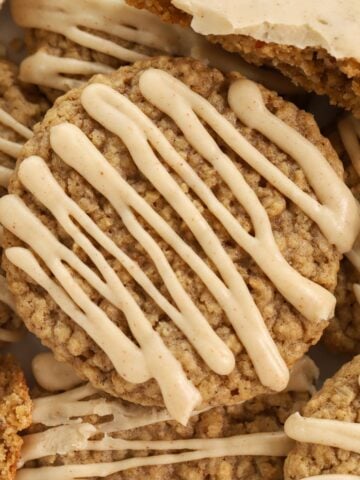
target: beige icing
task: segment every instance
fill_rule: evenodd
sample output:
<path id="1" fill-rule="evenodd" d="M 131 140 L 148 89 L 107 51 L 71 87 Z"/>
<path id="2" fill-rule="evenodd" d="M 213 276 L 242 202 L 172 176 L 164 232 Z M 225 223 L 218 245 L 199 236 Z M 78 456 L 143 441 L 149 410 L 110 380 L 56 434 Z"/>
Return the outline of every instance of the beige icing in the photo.
<path id="1" fill-rule="evenodd" d="M 243 279 L 209 224 L 159 161 L 155 151 L 203 201 L 237 243 L 250 254 L 288 301 L 308 319 L 314 321 L 326 320 L 333 315 L 334 297 L 326 290 L 302 276 L 287 263 L 276 244 L 266 211 L 235 165 L 219 148 L 200 121 L 199 116 L 242 158 L 298 205 L 317 223 L 327 237 L 342 250 L 350 249 L 359 227 L 356 201 L 316 148 L 266 109 L 258 87 L 249 81 L 242 79 L 231 86 L 228 98 L 235 112 L 247 125 L 257 129 L 291 155 L 302 167 L 322 204 L 301 190 L 264 157 L 221 115 L 206 100 L 163 71 L 147 70 L 140 79 L 140 90 L 147 99 L 174 119 L 189 142 L 217 171 L 249 214 L 254 226 L 255 236 L 248 234 L 165 138 L 159 129 L 127 98 L 102 84 L 92 84 L 84 89 L 81 101 L 88 114 L 122 139 L 138 168 L 181 216 L 219 272 L 219 277 L 205 263 L 115 170 L 82 132 L 72 124 L 60 124 L 51 129 L 50 142 L 53 149 L 64 162 L 73 168 L 110 202 L 133 237 L 149 254 L 174 302 L 170 304 L 135 263 L 120 250 L 64 192 L 41 157 L 31 157 L 23 161 L 17 174 L 24 186 L 49 210 L 65 230 L 92 260 L 102 277 L 86 266 L 71 250 L 59 242 L 18 197 L 9 195 L 0 200 L 0 220 L 3 225 L 30 246 L 49 268 L 58 283 L 48 275 L 30 251 L 24 248 L 12 248 L 5 250 L 9 260 L 27 273 L 51 295 L 54 300 L 108 355 L 118 373 L 131 383 L 141 383 L 155 377 L 160 387 L 167 407 L 172 417 L 185 424 L 200 399 L 199 393 L 187 378 L 183 369 L 151 326 L 134 299 L 101 253 L 87 237 L 92 238 L 120 263 L 182 331 L 209 367 L 220 375 L 230 374 L 234 366 L 234 355 L 215 333 L 182 286 L 159 246 L 140 224 L 132 211 L 137 212 L 177 253 L 207 286 L 224 311 L 250 356 L 262 383 L 276 391 L 283 390 L 289 381 L 289 373 Z M 80 275 L 109 302 L 124 312 L 138 346 L 131 342 L 81 288 L 68 271 L 66 263 Z"/>
<path id="2" fill-rule="evenodd" d="M 360 5 L 358 0 L 328 0 L 324 2 L 309 0 L 279 0 L 275 1 L 253 0 L 210 0 L 172 0 L 173 5 L 193 16 L 191 25 L 194 30 L 202 34 L 216 34 L 225 35 L 234 34 L 247 35 L 267 43 L 272 42 L 285 45 L 291 45 L 302 49 L 308 47 L 323 48 L 336 58 L 341 59 L 350 57 L 360 60 L 360 48 L 355 39 L 360 37 L 360 26 L 356 19 L 360 18 Z"/>
<path id="3" fill-rule="evenodd" d="M 17 133 L 25 139 L 31 138 L 32 134 L 31 130 L 26 127 L 19 122 L 13 117 L 0 107 L 0 124 L 5 126 Z M 17 158 L 20 152 L 22 147 L 21 143 L 14 142 L 0 137 L 0 152 L 5 154 L 15 159 Z M 12 169 L 4 166 L 0 164 L 0 186 L 7 188 L 9 180 L 12 173 Z"/>
<path id="4" fill-rule="evenodd" d="M 95 463 L 88 465 L 74 465 L 37 468 L 24 468 L 18 472 L 17 479 L 44 478 L 48 475 L 52 478 L 65 480 L 98 476 L 105 476 L 132 468 L 148 465 L 159 465 L 226 456 L 257 455 L 286 456 L 292 446 L 292 442 L 283 432 L 240 435 L 224 438 L 159 441 L 127 440 L 112 437 L 111 434 L 170 420 L 169 414 L 164 410 L 141 407 L 133 404 L 98 396 L 96 391 L 88 384 L 61 394 L 40 398 L 33 400 L 33 423 L 53 427 L 39 433 L 25 435 L 19 467 L 25 466 L 27 462 L 50 455 L 64 455 L 76 451 L 147 450 L 166 451 L 189 450 L 189 452 L 168 454 L 159 454 L 149 457 L 140 457 L 109 463 Z M 105 422 L 90 425 L 81 418 L 90 415 L 111 418 Z M 54 373 L 53 365 L 46 363 L 43 367 L 47 375 Z M 91 438 L 97 433 L 96 441 Z"/>
<path id="5" fill-rule="evenodd" d="M 33 424 L 38 423 L 51 428 L 41 433 L 25 435 L 19 467 L 23 466 L 30 460 L 56 454 L 65 455 L 74 451 L 89 450 L 95 451 L 118 450 L 191 450 L 188 454 L 158 455 L 150 459 L 151 464 L 157 465 L 230 455 L 286 455 L 292 444 L 282 432 L 265 434 L 261 433 L 216 439 L 198 439 L 167 441 L 129 441 L 111 437 L 111 434 L 170 420 L 170 416 L 166 410 L 144 407 L 100 396 L 92 386 L 87 384 L 67 392 L 33 400 Z M 54 467 L 35 469 L 23 469 L 18 474 L 20 478 L 38 478 L 38 473 L 43 476 L 55 474 L 55 478 L 73 479 L 75 474 L 82 478 L 93 475 L 101 470 L 99 464 L 92 464 L 88 467 L 76 465 L 74 470 L 68 468 Z M 314 379 L 314 364 L 305 356 L 291 372 L 291 381 L 288 388 L 297 391 L 308 391 Z M 115 462 L 105 465 L 105 472 L 116 472 L 129 468 L 133 468 L 144 465 L 142 457 L 130 462 Z M 52 360 L 41 363 L 41 376 L 49 377 L 57 373 L 59 366 Z M 95 415 L 111 418 L 94 426 L 83 422 L 80 417 Z M 100 439 L 90 440 L 95 433 L 106 434 Z M 35 368 L 34 375 L 39 374 L 40 368 Z"/>
<path id="6" fill-rule="evenodd" d="M 57 361 L 51 352 L 43 352 L 34 357 L 32 364 L 32 370 L 37 383 L 43 388 L 49 392 L 54 392 L 63 390 L 67 390 L 81 384 L 83 381 L 75 372 L 70 365 Z"/>
<path id="7" fill-rule="evenodd" d="M 247 64 L 237 55 L 229 53 L 188 29 L 162 23 L 157 16 L 127 6 L 123 0 L 44 0 L 12 0 L 12 10 L 15 21 L 21 26 L 27 28 L 40 28 L 61 34 L 78 44 L 109 55 L 123 62 L 130 63 L 148 57 L 129 48 L 120 47 L 116 42 L 85 32 L 80 28 L 87 28 L 110 34 L 117 38 L 155 49 L 166 54 L 195 57 L 204 60 L 225 71 L 237 71 L 282 93 L 296 93 L 296 88 L 280 74 L 260 69 Z M 22 61 L 20 69 L 20 78 L 24 81 L 64 91 L 80 86 L 83 82 L 76 77 L 80 75 L 91 75 L 97 73 L 107 73 L 113 70 L 105 64 L 53 56 L 41 50 Z M 86 8 L 87 16 L 82 15 Z"/>

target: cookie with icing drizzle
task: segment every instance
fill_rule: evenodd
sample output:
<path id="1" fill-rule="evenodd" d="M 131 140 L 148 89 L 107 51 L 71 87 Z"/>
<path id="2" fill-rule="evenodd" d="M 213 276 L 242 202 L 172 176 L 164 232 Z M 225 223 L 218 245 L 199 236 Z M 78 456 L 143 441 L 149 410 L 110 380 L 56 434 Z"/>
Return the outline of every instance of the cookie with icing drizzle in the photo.
<path id="1" fill-rule="evenodd" d="M 185 427 L 172 420 L 164 409 L 139 406 L 101 394 L 87 384 L 60 393 L 38 392 L 33 401 L 33 424 L 23 437 L 24 442 L 17 476 L 18 480 L 41 480 L 47 478 L 66 480 L 89 478 L 110 478 L 116 480 L 139 480 L 145 478 L 157 480 L 194 478 L 198 480 L 246 480 L 281 480 L 284 457 L 294 443 L 283 433 L 283 425 L 287 417 L 306 403 L 318 371 L 310 358 L 305 358 L 297 367 L 288 392 L 270 396 L 262 396 L 237 406 L 212 408 L 206 411 L 194 413 Z M 69 366 L 55 362 L 47 363 L 37 357 L 33 360 L 36 365 L 35 377 L 42 385 L 51 384 L 54 388 L 53 377 L 65 379 L 69 372 Z M 63 384 L 61 380 L 57 386 L 60 391 Z M 45 354 L 48 362 L 50 354 Z"/>
<path id="2" fill-rule="evenodd" d="M 289 369 L 320 336 L 334 312 L 334 294 L 340 253 L 350 250 L 359 230 L 357 203 L 343 181 L 341 165 L 329 142 L 321 136 L 311 116 L 238 74 L 225 75 L 194 60 L 159 58 L 126 67 L 111 75 L 94 77 L 89 84 L 60 98 L 23 150 L 17 174 L 10 183 L 10 194 L 0 200 L 0 221 L 6 230 L 4 263 L 17 307 L 28 328 L 63 359 L 69 361 L 98 388 L 139 404 L 166 405 L 172 417 L 185 424 L 194 409 L 216 404 L 234 404 L 268 391 L 280 391 L 288 384 Z"/>
<path id="3" fill-rule="evenodd" d="M 14 19 L 21 27 L 26 29 L 26 42 L 30 55 L 20 65 L 20 77 L 23 81 L 39 85 L 52 101 L 63 92 L 79 86 L 96 73 L 108 73 L 121 66 L 153 56 L 164 54 L 179 56 L 190 56 L 202 59 L 213 66 L 229 71 L 236 70 L 249 77 L 283 93 L 296 93 L 300 92 L 289 81 L 276 72 L 255 67 L 245 62 L 237 55 L 232 54 L 213 44 L 190 29 L 164 23 L 158 17 L 147 12 L 138 10 L 126 5 L 125 0 L 46 0 L 12 0 L 12 11 Z M 86 9 L 87 15 L 82 15 Z"/>
<path id="4" fill-rule="evenodd" d="M 360 356 L 356 356 L 350 363 L 345 365 L 337 372 L 333 378 L 327 380 L 322 388 L 309 402 L 303 410 L 303 414 L 297 413 L 292 415 L 285 424 L 285 431 L 289 437 L 297 441 L 295 447 L 291 450 L 285 463 L 285 480 L 300 480 L 306 477 L 322 480 L 358 480 L 360 476 L 360 419 L 359 415 L 360 407 Z"/>
<path id="5" fill-rule="evenodd" d="M 358 0 L 329 0 L 324 4 L 320 2 L 290 0 L 227 0 L 225 3 L 221 0 L 208 1 L 204 0 L 126 0 L 131 5 L 154 13 L 167 22 L 188 26 L 230 52 L 236 52 L 249 62 L 258 66 L 271 66 L 279 70 L 296 84 L 310 92 L 314 92 L 319 95 L 327 95 L 332 103 L 352 112 L 356 117 L 360 119 L 360 50 L 354 39 L 358 38 L 360 31 L 357 19 L 360 13 Z"/>
<path id="6" fill-rule="evenodd" d="M 359 285 L 360 281 L 360 250 L 357 241 L 354 248 L 345 256 L 341 262 L 337 287 L 335 294 L 337 301 L 335 315 L 325 333 L 324 340 L 327 346 L 334 351 L 349 353 L 360 353 L 360 289 Z M 337 129 L 330 137 L 335 148 L 344 164 L 345 172 L 345 181 L 358 201 L 360 200 L 360 122 L 351 116 L 346 116 L 338 120 Z"/>
<path id="7" fill-rule="evenodd" d="M 41 96 L 34 87 L 22 85 L 17 79 L 18 70 L 16 66 L 4 59 L 0 59 L 0 196 L 6 193 L 8 182 L 15 166 L 15 163 L 23 144 L 32 136 L 32 128 L 42 117 L 48 107 L 48 103 Z M 21 336 L 20 321 L 13 313 L 14 309 L 14 301 L 7 287 L 4 275 L 0 273 L 0 342 L 10 342 L 18 340 Z"/>
<path id="8" fill-rule="evenodd" d="M 13 480 L 15 477 L 17 465 L 21 449 L 23 443 L 18 433 L 31 425 L 31 412 L 32 406 L 26 382 L 23 373 L 12 356 L 0 356 L 0 476 L 2 480 Z"/>

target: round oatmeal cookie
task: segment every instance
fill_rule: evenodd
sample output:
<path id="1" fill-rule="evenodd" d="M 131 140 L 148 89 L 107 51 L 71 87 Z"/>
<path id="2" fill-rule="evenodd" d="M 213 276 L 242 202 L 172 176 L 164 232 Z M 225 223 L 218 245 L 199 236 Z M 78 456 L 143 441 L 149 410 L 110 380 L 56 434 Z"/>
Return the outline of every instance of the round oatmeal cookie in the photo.
<path id="1" fill-rule="evenodd" d="M 229 87 L 250 88 L 249 101 L 263 102 L 269 121 L 286 130 L 287 135 L 318 156 L 311 165 L 322 164 L 349 203 L 351 234 L 344 228 L 338 238 L 354 237 L 358 230 L 357 206 L 342 181 L 342 166 L 329 141 L 322 137 L 312 117 L 276 95 L 236 74 L 224 74 L 195 60 L 160 57 L 123 68 L 109 76 L 97 75 L 84 88 L 73 90 L 57 101 L 22 152 L 16 176 L 12 178 L 9 190 L 11 194 L 0 201 L 0 220 L 6 228 L 4 239 L 6 251 L 4 265 L 17 308 L 27 327 L 55 352 L 58 359 L 69 362 L 96 387 L 118 397 L 145 405 L 173 404 L 175 383 L 176 399 L 188 394 L 203 405 L 234 404 L 271 390 L 280 390 L 286 386 L 286 371 L 318 340 L 333 313 L 334 297 L 340 254 L 306 213 L 258 173 L 209 126 L 188 113 L 180 116 L 195 122 L 191 132 L 202 129 L 200 137 L 212 143 L 232 171 L 231 177 L 239 181 L 232 191 L 218 171 L 205 160 L 208 150 L 200 148 L 171 117 L 145 98 L 144 87 L 148 74 L 158 76 L 156 91 L 166 93 L 160 82 L 170 82 L 199 102 L 242 143 L 267 165 L 276 167 L 272 173 L 281 183 L 283 179 L 309 199 L 316 199 L 316 181 L 322 174 L 310 176 L 313 189 L 300 165 L 265 135 L 241 122 L 228 103 Z M 268 225 L 267 238 L 273 234 L 276 240 L 257 252 L 262 269 L 229 232 L 222 222 L 231 217 L 233 231 L 240 232 L 251 242 L 255 232 L 247 210 L 252 201 Z M 276 282 L 285 281 L 284 295 L 301 293 L 301 302 L 290 304 L 269 279 L 270 275 Z M 220 216 L 194 193 L 199 184 L 221 211 Z M 245 314 L 241 309 L 244 304 L 253 310 L 243 331 L 237 326 Z M 122 102 L 138 120 L 134 123 L 111 101 Z M 143 142 L 144 135 L 139 128 L 145 124 L 149 126 L 153 149 Z M 164 159 L 170 150 L 179 161 L 173 170 Z M 263 269 L 283 256 L 282 265 L 265 275 Z M 243 189 L 247 192 L 245 209 L 234 196 Z M 192 181 L 182 179 L 183 167 L 192 174 Z M 123 205 L 130 198 L 135 199 L 130 210 Z M 242 291 L 240 304 L 235 295 L 240 284 Z M 112 104 L 104 118 L 96 115 Z M 147 160 L 157 163 L 147 171 Z M 125 126 L 126 133 L 111 130 Z M 206 237 L 196 229 L 201 224 Z M 166 178 L 163 184 L 154 186 L 161 178 Z M 164 190 L 171 183 L 171 193 Z M 291 288 L 292 275 L 297 279 Z"/>
<path id="2" fill-rule="evenodd" d="M 0 196 L 6 193 L 9 178 L 15 165 L 16 158 L 23 144 L 32 134 L 31 129 L 43 116 L 48 107 L 47 101 L 39 95 L 35 87 L 23 84 L 17 80 L 18 70 L 15 65 L 4 59 L 0 59 Z M 12 309 L 13 303 L 10 295 L 7 289 L 4 277 L 0 275 L 0 341 L 15 341 L 18 337 L 18 333 L 21 322 L 14 314 Z"/>
<path id="3" fill-rule="evenodd" d="M 337 301 L 335 316 L 330 322 L 329 326 L 326 330 L 323 339 L 327 347 L 336 352 L 355 354 L 360 353 L 360 303 L 355 294 L 356 290 L 356 285 L 360 283 L 360 264 L 355 263 L 352 256 L 348 258 L 345 256 L 341 262 L 335 294 Z M 360 200 L 360 169 L 356 167 L 356 158 L 360 158 L 360 145 L 356 137 L 360 134 L 356 130 L 356 125 L 360 125 L 353 117 L 348 116 L 339 120 L 338 127 L 329 137 L 333 145 L 344 165 L 345 173 L 345 182 L 351 190 L 358 201 Z M 349 153 L 353 156 L 354 162 L 352 162 Z M 345 146 L 343 139 L 348 144 Z"/>
<path id="4" fill-rule="evenodd" d="M 185 427 L 170 419 L 166 411 L 156 408 L 142 407 L 98 393 L 87 384 L 72 390 L 56 394 L 40 390 L 34 393 L 34 423 L 24 435 L 24 446 L 18 478 L 41 478 L 47 474 L 50 478 L 67 480 L 72 476 L 97 478 L 110 478 L 114 480 L 139 480 L 145 478 L 152 480 L 206 480 L 279 480 L 283 479 L 283 460 L 293 443 L 283 433 L 284 421 L 294 412 L 302 409 L 310 397 L 309 393 L 298 388 L 297 392 L 285 392 L 274 395 L 264 395 L 236 406 L 214 408 L 202 413 L 193 415 Z M 44 378 L 51 376 L 51 370 L 44 364 L 43 369 L 37 373 Z M 67 422 L 68 411 L 77 422 Z M 308 379 L 306 388 L 310 388 L 314 377 Z M 57 365 L 56 371 L 61 372 L 61 365 Z M 113 442 L 112 451 L 107 447 Z M 77 438 L 77 442 L 71 442 L 71 438 Z M 108 437 L 104 441 L 104 431 Z M 35 433 L 38 437 L 28 436 Z"/>
<path id="5" fill-rule="evenodd" d="M 359 430 L 360 388 L 359 384 L 360 376 L 360 356 L 356 356 L 350 363 L 345 365 L 337 372 L 333 378 L 327 380 L 322 388 L 309 402 L 303 409 L 303 417 L 300 422 L 297 414 L 289 418 L 285 426 L 286 433 L 291 437 L 297 440 L 302 436 L 302 441 L 298 441 L 288 456 L 285 463 L 285 480 L 296 480 L 319 475 L 319 480 L 325 475 L 338 474 L 360 475 L 360 467 Z M 310 424 L 308 419 L 315 424 Z M 337 449 L 334 445 L 338 445 Z"/>

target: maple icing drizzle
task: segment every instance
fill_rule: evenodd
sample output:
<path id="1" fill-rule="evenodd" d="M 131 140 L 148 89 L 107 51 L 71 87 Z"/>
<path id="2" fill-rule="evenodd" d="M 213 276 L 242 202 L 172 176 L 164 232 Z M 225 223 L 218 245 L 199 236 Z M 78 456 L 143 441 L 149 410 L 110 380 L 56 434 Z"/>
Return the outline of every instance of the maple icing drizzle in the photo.
<path id="1" fill-rule="evenodd" d="M 154 55 L 158 53 L 181 56 L 190 56 L 207 61 L 213 66 L 225 71 L 237 71 L 248 77 L 284 94 L 298 93 L 298 89 L 280 74 L 255 67 L 248 64 L 237 55 L 225 51 L 220 47 L 210 43 L 205 38 L 189 29 L 163 23 L 156 15 L 130 7 L 122 0 L 29 0 L 12 0 L 12 10 L 15 21 L 24 28 L 37 28 L 61 34 L 79 45 L 110 56 L 128 64 L 148 57 L 147 54 L 137 52 L 131 47 L 122 47 L 112 40 L 95 33 L 88 33 L 87 29 L 111 35 L 115 38 L 153 49 Z M 63 91 L 78 87 L 84 83 L 78 77 L 110 72 L 114 69 L 103 63 L 56 56 L 41 49 L 25 59 L 20 66 L 20 79 L 26 82 L 41 85 Z M 87 15 L 82 14 L 86 9 Z"/>
<path id="2" fill-rule="evenodd" d="M 33 400 L 33 424 L 40 424 L 49 428 L 43 432 L 25 435 L 19 466 L 23 468 L 17 474 L 17 480 L 51 478 L 67 480 L 97 476 L 107 476 L 127 469 L 150 465 L 162 465 L 226 456 L 253 455 L 286 456 L 293 444 L 282 432 L 245 434 L 225 438 L 169 440 L 161 441 L 126 440 L 110 436 L 120 432 L 171 420 L 168 412 L 162 409 L 143 407 L 118 400 L 112 400 L 99 394 L 92 386 L 86 384 L 69 391 Z M 33 468 L 26 468 L 27 462 L 50 455 L 64 455 L 77 451 L 110 451 L 112 450 L 137 450 L 176 451 L 171 454 L 166 453 L 148 457 L 138 457 L 110 463 L 94 463 L 86 465 L 69 465 Z M 51 380 L 56 372 L 60 380 L 58 387 L 66 386 L 65 374 L 69 373 L 67 365 L 56 362 L 51 353 L 45 353 L 35 358 L 33 364 L 38 366 L 33 370 L 36 380 L 47 385 Z M 309 391 L 316 375 L 316 367 L 309 358 L 305 357 L 303 361 L 298 362 L 291 374 L 291 385 L 298 391 Z M 112 418 L 94 425 L 87 423 L 81 418 L 92 415 Z M 177 450 L 189 450 L 188 452 L 176 453 Z M 202 412 L 193 412 L 196 416 Z M 92 438 L 97 434 L 96 441 Z"/>
<path id="3" fill-rule="evenodd" d="M 0 123 L 6 127 L 12 130 L 27 140 L 32 137 L 32 131 L 23 125 L 19 122 L 11 115 L 1 108 L 0 109 Z M 20 152 L 22 147 L 22 143 L 14 142 L 0 137 L 0 152 L 5 154 L 15 160 L 18 156 Z M 14 171 L 10 168 L 0 165 L 0 186 L 7 188 L 10 177 L 13 172 Z"/>
<path id="4" fill-rule="evenodd" d="M 285 433 L 294 440 L 304 443 L 309 443 L 338 448 L 360 454 L 360 423 L 354 423 L 350 421 L 345 421 L 308 417 L 302 417 L 299 413 L 295 413 L 287 419 L 284 427 Z M 325 480 L 331 479 L 336 480 L 343 480 L 360 478 L 360 476 L 354 475 L 345 475 L 332 474 L 328 475 L 320 475 L 303 480 L 310 480 L 317 478 Z M 357 382 L 360 388 L 360 375 Z"/>
<path id="5" fill-rule="evenodd" d="M 91 259 L 101 276 L 96 273 L 53 235 L 17 196 L 9 195 L 0 199 L 0 222 L 22 240 L 43 260 L 57 281 L 49 276 L 29 249 L 17 247 L 6 249 L 8 260 L 24 271 L 48 292 L 63 311 L 89 335 L 109 357 L 119 375 L 131 383 L 142 383 L 152 378 L 156 379 L 171 417 L 184 424 L 201 400 L 200 394 L 187 377 L 182 367 L 150 324 L 145 315 L 103 255 L 87 237 L 92 238 L 119 262 L 185 335 L 208 366 L 219 375 L 228 375 L 234 367 L 234 355 L 214 331 L 184 289 L 159 246 L 141 225 L 134 214 L 140 215 L 201 279 L 222 308 L 248 353 L 261 382 L 276 391 L 284 390 L 289 380 L 289 372 L 243 279 L 209 224 L 158 159 L 157 153 L 198 196 L 234 239 L 256 262 L 286 299 L 309 321 L 325 321 L 333 315 L 335 299 L 328 291 L 301 275 L 288 264 L 277 246 L 266 211 L 234 163 L 219 148 L 200 120 L 213 129 L 236 153 L 317 223 L 324 235 L 342 251 L 350 250 L 359 228 L 357 205 L 350 192 L 315 146 L 267 110 L 258 87 L 249 80 L 237 80 L 229 89 L 229 103 L 240 120 L 250 127 L 259 131 L 292 157 L 303 169 L 320 202 L 300 189 L 258 151 L 205 99 L 167 73 L 150 68 L 140 76 L 140 89 L 145 98 L 173 119 L 194 149 L 213 166 L 252 219 L 255 235 L 250 235 L 218 200 L 197 174 L 172 146 L 152 121 L 132 102 L 107 85 L 91 84 L 83 90 L 81 102 L 88 114 L 123 141 L 138 168 L 183 219 L 208 257 L 219 271 L 218 275 L 188 246 L 164 220 L 121 176 L 95 147 L 82 131 L 72 124 L 64 123 L 51 128 L 50 143 L 55 153 L 109 201 L 133 237 L 148 252 L 176 306 L 171 305 L 145 274 L 90 218 L 62 189 L 43 160 L 35 156 L 25 159 L 19 167 L 18 176 L 23 185 L 50 211 L 64 229 Z M 124 313 L 137 345 L 128 338 L 87 295 L 67 269 L 67 264 L 106 299 Z"/>

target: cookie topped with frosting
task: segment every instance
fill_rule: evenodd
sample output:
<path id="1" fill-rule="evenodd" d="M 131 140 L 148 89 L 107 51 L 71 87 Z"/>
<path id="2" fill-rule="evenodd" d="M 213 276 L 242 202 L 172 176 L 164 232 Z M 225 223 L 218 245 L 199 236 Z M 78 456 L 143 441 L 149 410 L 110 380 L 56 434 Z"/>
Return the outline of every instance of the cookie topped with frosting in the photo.
<path id="1" fill-rule="evenodd" d="M 194 60 L 162 58 L 137 63 L 107 76 L 96 76 L 85 87 L 72 91 L 57 101 L 24 149 L 9 188 L 10 194 L 0 199 L 0 220 L 5 229 L 5 270 L 18 310 L 28 328 L 63 359 L 70 362 L 98 388 L 138 404 L 166 406 L 172 417 L 185 425 L 193 410 L 211 405 L 235 404 L 265 392 L 283 390 L 289 380 L 289 369 L 320 337 L 335 309 L 334 293 L 340 253 L 351 249 L 360 227 L 356 201 L 342 180 L 342 166 L 329 141 L 322 137 L 312 117 L 271 92 L 237 74 L 223 74 Z"/>
<path id="2" fill-rule="evenodd" d="M 195 31 L 206 36 L 229 51 L 238 53 L 249 62 L 258 65 L 269 65 L 278 69 L 295 83 L 309 91 L 313 91 L 320 95 L 328 95 L 333 103 L 353 112 L 356 117 L 360 119 L 360 49 L 357 40 L 360 34 L 359 18 L 360 14 L 360 5 L 358 0 L 328 0 L 324 2 L 308 0 L 279 0 L 275 1 L 265 0 L 214 0 L 210 2 L 206 0 L 127 0 L 129 4 L 152 11 L 167 21 L 184 25 L 191 25 Z"/>
<path id="3" fill-rule="evenodd" d="M 114 480 L 139 480 L 145 478 L 152 480 L 182 479 L 213 480 L 283 480 L 283 461 L 293 442 L 283 433 L 283 425 L 287 417 L 306 403 L 318 370 L 309 358 L 304 358 L 293 374 L 289 391 L 274 395 L 262 396 L 237 406 L 212 408 L 192 415 L 186 427 L 172 420 L 164 409 L 139 406 L 101 394 L 87 384 L 59 393 L 40 392 L 33 401 L 33 424 L 23 437 L 24 443 L 17 476 L 18 480 L 39 480 L 47 478 L 66 480 L 85 478 L 110 478 Z M 42 384 L 53 384 L 53 377 L 65 379 L 70 369 L 67 365 L 54 362 L 45 363 L 43 358 L 34 360 L 37 367 L 35 377 Z M 61 391 L 62 383 L 61 379 L 56 385 Z M 44 354 L 48 361 L 50 354 Z"/>
<path id="4" fill-rule="evenodd" d="M 298 442 L 289 454 L 285 463 L 285 480 L 301 480 L 308 477 L 320 480 L 329 480 L 336 478 L 350 480 L 360 478 L 360 420 L 359 416 L 360 406 L 360 356 L 356 356 L 352 361 L 341 368 L 334 377 L 327 380 L 322 388 L 309 402 L 303 409 L 303 414 L 295 413 L 288 419 L 285 425 L 285 433 Z"/>
<path id="5" fill-rule="evenodd" d="M 32 135 L 32 128 L 43 116 L 48 106 L 47 102 L 34 87 L 23 84 L 17 80 L 18 69 L 14 64 L 4 59 L 0 59 L 0 195 L 6 193 L 8 182 L 14 168 L 16 160 L 23 145 Z M 14 301 L 7 287 L 4 275 L 0 273 L 0 342 L 10 342 L 18 340 L 21 335 L 20 327 L 21 323 L 19 319 L 14 313 Z"/>

